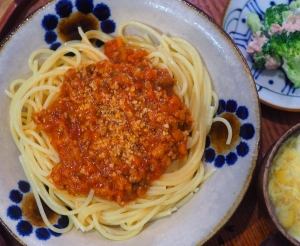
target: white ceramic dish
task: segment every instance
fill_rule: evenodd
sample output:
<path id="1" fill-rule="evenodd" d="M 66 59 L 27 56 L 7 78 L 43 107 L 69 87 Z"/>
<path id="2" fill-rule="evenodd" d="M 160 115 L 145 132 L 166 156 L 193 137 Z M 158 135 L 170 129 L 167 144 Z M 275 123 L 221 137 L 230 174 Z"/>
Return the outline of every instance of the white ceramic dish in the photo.
<path id="1" fill-rule="evenodd" d="M 254 0 L 231 0 L 224 18 L 223 27 L 225 30 L 231 37 L 239 48 L 246 59 L 255 80 L 260 100 L 265 104 L 280 109 L 288 111 L 300 111 L 300 89 L 295 89 L 292 82 L 287 78 L 282 69 L 272 70 L 263 69 L 261 70 L 256 70 L 252 68 L 252 59 L 246 52 L 246 48 L 251 39 L 252 34 L 246 22 L 247 15 L 250 11 L 257 13 L 262 16 L 267 8 L 271 6 L 271 4 L 289 3 L 289 0 L 276 0 L 272 1 Z"/>
<path id="2" fill-rule="evenodd" d="M 98 3 L 104 3 L 110 12 L 110 16 L 105 16 L 105 10 L 101 26 L 108 31 L 112 31 L 114 26 L 125 20 L 135 19 L 150 25 L 165 33 L 185 38 L 195 45 L 201 54 L 212 78 L 215 89 L 220 98 L 220 107 L 217 114 L 227 114 L 238 123 L 234 128 L 236 139 L 229 149 L 218 151 L 210 140 L 212 136 L 207 138 L 206 153 L 207 167 L 216 167 L 217 171 L 209 180 L 202 185 L 198 193 L 184 206 L 171 216 L 148 224 L 141 233 L 134 238 L 123 242 L 115 242 L 105 239 L 96 231 L 84 233 L 75 229 L 66 234 L 58 235 L 50 232 L 47 228 L 35 226 L 23 215 L 22 206 L 25 198 L 30 195 L 30 189 L 18 159 L 19 153 L 10 135 L 8 114 L 10 101 L 3 93 L 13 79 L 28 76 L 27 61 L 30 54 L 36 49 L 42 47 L 56 46 L 61 40 L 56 36 L 55 22 L 44 22 L 44 16 L 50 16 L 59 21 L 66 12 L 83 11 L 74 0 L 62 0 L 52 2 L 39 10 L 23 22 L 21 26 L 13 31 L 0 48 L 0 91 L 2 95 L 0 99 L 0 155 L 1 159 L 0 186 L 0 217 L 2 222 L 23 245 L 178 245 L 182 246 L 202 244 L 218 231 L 231 216 L 241 201 L 249 185 L 257 159 L 260 139 L 260 110 L 258 96 L 252 76 L 246 63 L 239 51 L 228 36 L 203 13 L 186 2 L 178 0 L 168 1 L 154 0 L 150 1 L 132 0 L 93 0 L 85 1 L 91 8 L 84 11 L 94 11 Z M 60 226 L 64 226 L 63 217 L 55 223 Z M 71 8 L 64 8 L 60 11 L 59 5 L 63 3 Z"/>

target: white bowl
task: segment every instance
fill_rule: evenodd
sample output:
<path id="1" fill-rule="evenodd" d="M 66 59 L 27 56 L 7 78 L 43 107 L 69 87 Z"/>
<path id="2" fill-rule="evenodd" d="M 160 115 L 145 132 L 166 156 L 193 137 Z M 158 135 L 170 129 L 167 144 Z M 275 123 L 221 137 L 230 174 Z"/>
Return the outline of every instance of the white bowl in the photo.
<path id="1" fill-rule="evenodd" d="M 27 221 L 22 215 L 14 214 L 14 207 L 17 211 L 21 206 L 24 197 L 30 193 L 30 189 L 27 185 L 26 178 L 18 159 L 19 153 L 11 137 L 9 126 L 9 118 L 8 114 L 10 101 L 4 94 L 4 90 L 8 88 L 11 81 L 17 78 L 28 76 L 27 60 L 30 54 L 38 48 L 51 46 L 56 42 L 61 42 L 58 37 L 56 40 L 46 39 L 49 43 L 45 42 L 46 31 L 43 27 L 42 22 L 45 15 L 51 14 L 60 19 L 56 11 L 59 2 L 54 1 L 48 4 L 29 17 L 17 28 L 7 38 L 1 46 L 0 51 L 0 89 L 2 93 L 0 104 L 0 153 L 1 161 L 0 184 L 0 217 L 2 222 L 23 245 L 152 245 L 191 245 L 202 244 L 215 234 L 231 216 L 241 201 L 249 185 L 258 155 L 260 138 L 261 118 L 257 91 L 250 71 L 242 55 L 227 34 L 206 15 L 198 9 L 184 1 L 178 0 L 172 1 L 148 0 L 89 0 L 90 4 L 105 3 L 109 8 L 111 14 L 106 24 L 117 24 L 126 20 L 137 20 L 147 24 L 164 33 L 182 37 L 190 41 L 198 50 L 201 54 L 211 76 L 215 90 L 220 98 L 220 106 L 218 114 L 226 113 L 238 123 L 234 129 L 234 133 L 237 138 L 234 144 L 224 152 L 220 153 L 208 138 L 205 156 L 208 168 L 217 167 L 217 172 L 201 186 L 199 192 L 185 205 L 172 215 L 148 224 L 139 235 L 129 240 L 121 242 L 115 242 L 105 239 L 96 231 L 85 233 L 75 229 L 68 233 L 59 236 L 49 233 L 48 228 L 38 228 L 34 226 L 29 231 Z M 72 12 L 78 11 L 74 0 L 70 0 L 73 4 Z"/>

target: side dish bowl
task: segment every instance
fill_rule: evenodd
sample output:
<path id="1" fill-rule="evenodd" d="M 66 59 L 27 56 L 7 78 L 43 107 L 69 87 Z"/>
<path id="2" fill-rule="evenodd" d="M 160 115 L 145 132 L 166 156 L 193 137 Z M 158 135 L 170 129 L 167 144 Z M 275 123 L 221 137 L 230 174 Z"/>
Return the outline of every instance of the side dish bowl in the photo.
<path id="1" fill-rule="evenodd" d="M 49 3 L 30 16 L 6 38 L 0 46 L 0 94 L 0 162 L 2 168 L 0 174 L 0 220 L 16 239 L 23 245 L 170 245 L 194 245 L 203 244 L 210 238 L 227 222 L 242 200 L 250 183 L 256 163 L 260 146 L 261 116 L 258 96 L 254 81 L 248 66 L 239 50 L 225 31 L 221 28 L 203 12 L 187 2 L 182 0 L 165 1 L 155 0 L 150 1 L 144 0 L 57 0 Z M 98 18 L 97 26 L 107 33 L 116 36 L 116 31 L 120 23 L 129 20 L 134 20 L 142 22 L 165 34 L 185 38 L 193 44 L 201 55 L 213 82 L 213 87 L 219 97 L 219 108 L 216 115 L 226 117 L 233 126 L 233 140 L 230 145 L 226 145 L 226 128 L 215 124 L 206 140 L 204 160 L 206 164 L 206 169 L 216 169 L 215 174 L 202 184 L 199 190 L 190 201 L 170 216 L 147 224 L 140 234 L 127 241 L 113 242 L 104 238 L 96 231 L 84 233 L 74 228 L 66 234 L 60 234 L 54 233 L 44 226 L 35 226 L 22 209 L 26 199 L 31 195 L 31 189 L 18 158 L 20 154 L 14 143 L 10 133 L 9 111 L 10 99 L 3 93 L 14 79 L 29 77 L 28 57 L 35 50 L 39 48 L 50 48 L 54 49 L 63 43 L 63 38 L 57 30 L 57 23 L 64 21 L 69 21 L 74 24 L 69 17 L 78 12 L 85 16 L 93 16 Z M 58 217 L 56 226 L 61 227 L 65 226 L 64 218 Z"/>
<path id="2" fill-rule="evenodd" d="M 274 170 L 276 163 L 274 160 L 278 160 L 278 156 L 283 154 L 286 149 L 282 148 L 294 138 L 299 136 L 300 132 L 300 123 L 287 130 L 282 136 L 281 135 L 278 139 L 269 149 L 266 154 L 261 164 L 259 174 L 258 191 L 260 207 L 265 218 L 271 231 L 275 234 L 278 232 L 282 234 L 286 239 L 294 245 L 300 245 L 300 241 L 290 234 L 287 230 L 283 225 L 289 223 L 289 221 L 280 220 L 277 214 L 281 208 L 275 204 L 273 199 L 271 198 L 269 186 L 270 184 L 270 180 L 275 176 L 281 183 L 287 181 L 286 174 L 282 175 L 283 174 L 279 172 L 283 169 L 277 168 L 275 173 L 272 169 Z M 292 161 L 286 163 L 290 166 L 292 165 Z M 283 195 L 290 198 L 288 193 Z M 292 220 L 297 216 L 292 216 L 291 218 Z M 289 173 L 292 175 L 297 175 L 294 173 Z M 278 177 L 281 179 L 280 181 Z"/>

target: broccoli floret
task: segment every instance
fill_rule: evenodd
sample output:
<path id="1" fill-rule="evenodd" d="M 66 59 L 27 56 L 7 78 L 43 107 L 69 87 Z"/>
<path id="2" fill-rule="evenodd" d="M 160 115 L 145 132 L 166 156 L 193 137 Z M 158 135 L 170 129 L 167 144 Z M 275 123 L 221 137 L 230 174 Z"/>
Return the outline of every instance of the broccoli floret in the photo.
<path id="1" fill-rule="evenodd" d="M 286 54 L 287 43 L 288 37 L 287 32 L 282 32 L 281 34 L 277 34 L 270 36 L 268 42 L 263 45 L 262 49 L 265 54 L 277 53 L 281 55 L 284 54 Z"/>
<path id="2" fill-rule="evenodd" d="M 296 9 L 300 8 L 300 0 L 295 0 L 297 1 L 292 1 L 289 6 L 291 10 L 291 11 L 295 11 Z"/>
<path id="3" fill-rule="evenodd" d="M 277 24 L 281 25 L 284 19 L 283 16 L 283 12 L 290 11 L 290 9 L 289 5 L 285 4 L 279 4 L 271 7 L 267 8 L 266 12 L 264 16 L 264 29 L 267 33 L 268 32 L 272 24 Z"/>
<path id="4" fill-rule="evenodd" d="M 279 34 L 272 35 L 266 44 L 264 44 L 263 48 L 263 52 L 267 53 L 271 53 L 273 52 L 278 54 L 286 59 L 292 58 L 298 56 L 300 56 L 300 31 L 297 31 L 293 32 L 289 32 L 291 33 L 283 32 Z"/>
<path id="5" fill-rule="evenodd" d="M 300 68 L 299 70 L 300 62 L 300 57 L 298 56 L 294 58 L 290 58 L 289 60 L 285 60 L 284 58 L 284 62 L 282 66 L 287 76 L 294 84 L 295 88 L 300 88 Z"/>
<path id="6" fill-rule="evenodd" d="M 292 13 L 293 15 L 293 11 L 289 10 L 288 11 L 284 11 L 282 12 L 283 22 L 284 22 L 286 18 L 287 20 L 287 16 L 288 18 Z"/>
<path id="7" fill-rule="evenodd" d="M 294 84 L 296 89 L 300 87 L 300 31 L 296 31 L 289 33 L 285 32 L 271 36 L 269 40 L 262 48 L 264 54 L 273 54 L 275 53 L 282 57 L 283 61 L 282 67 L 286 73 L 288 77 Z"/>
<path id="8" fill-rule="evenodd" d="M 256 13 L 250 12 L 247 16 L 247 23 L 253 34 L 254 34 L 258 31 L 262 30 L 262 25 L 260 21 L 259 17 Z"/>
<path id="9" fill-rule="evenodd" d="M 253 68 L 258 69 L 264 68 L 265 66 L 266 60 L 266 56 L 262 53 L 256 53 L 255 55 L 254 53 L 253 60 Z"/>
<path id="10" fill-rule="evenodd" d="M 275 53 L 269 54 L 270 53 L 266 53 L 260 52 L 262 53 L 257 53 L 253 55 L 253 68 L 255 69 L 259 69 L 266 68 L 266 64 L 269 59 L 273 59 L 277 64 L 277 66 L 272 68 L 273 69 L 274 69 L 281 65 L 282 61 L 281 60 L 281 56 Z M 272 69 L 270 68 L 268 67 L 268 69 Z"/>

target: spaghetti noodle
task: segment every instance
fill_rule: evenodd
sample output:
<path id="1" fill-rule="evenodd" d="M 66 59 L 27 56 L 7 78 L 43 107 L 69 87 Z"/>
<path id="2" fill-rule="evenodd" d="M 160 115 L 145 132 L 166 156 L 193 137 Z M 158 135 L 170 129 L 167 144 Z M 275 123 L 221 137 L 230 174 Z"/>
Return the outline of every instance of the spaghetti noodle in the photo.
<path id="1" fill-rule="evenodd" d="M 59 190 L 49 177 L 53 168 L 60 160 L 57 154 L 45 132 L 39 130 L 33 120 L 33 114 L 49 106 L 57 97 L 63 82 L 64 75 L 68 69 L 85 65 L 89 65 L 108 58 L 101 50 L 93 45 L 90 40 L 100 40 L 104 42 L 112 40 L 114 38 L 99 31 L 89 31 L 84 34 L 79 27 L 79 31 L 82 41 L 72 41 L 65 44 L 54 51 L 43 49 L 35 51 L 29 58 L 29 66 L 33 76 L 26 80 L 20 79 L 12 82 L 10 88 L 6 93 L 12 100 L 10 109 L 11 131 L 13 138 L 21 153 L 20 161 L 30 183 L 42 217 L 46 225 L 55 232 L 62 233 L 69 231 L 73 226 L 85 232 L 94 229 L 98 230 L 104 237 L 114 240 L 123 240 L 128 239 L 138 234 L 146 223 L 171 214 L 191 199 L 201 184 L 211 176 L 213 172 L 205 173 L 202 159 L 204 151 L 206 137 L 213 122 L 224 119 L 213 118 L 218 106 L 218 98 L 212 87 L 208 72 L 195 48 L 187 41 L 181 38 L 161 35 L 150 27 L 139 22 L 129 21 L 121 24 L 118 34 L 127 46 L 135 49 L 142 48 L 148 52 L 148 58 L 155 67 L 167 69 L 170 75 L 175 78 L 177 82 L 174 87 L 175 91 L 190 110 L 194 119 L 187 143 L 188 153 L 184 159 L 172 162 L 160 178 L 152 182 L 145 196 L 120 207 L 117 203 L 95 197 L 92 188 L 87 196 L 70 194 L 64 190 Z M 55 212 L 69 217 L 69 224 L 66 228 L 60 229 L 55 227 L 48 221 L 42 206 L 41 199 Z M 145 35 L 125 35 L 125 29 L 129 26 L 134 27 L 144 31 Z M 231 138 L 231 130 L 230 125 L 226 124 L 229 133 L 227 143 Z M 71 52 L 74 56 L 67 56 Z"/>

